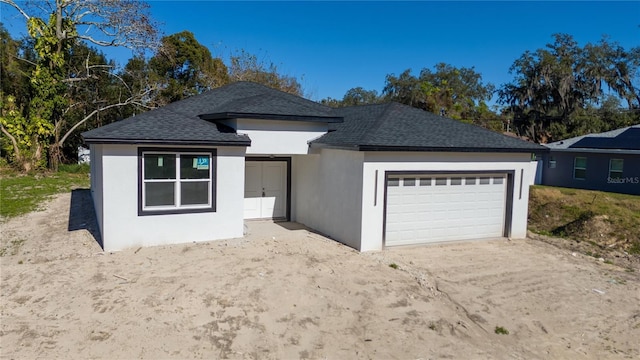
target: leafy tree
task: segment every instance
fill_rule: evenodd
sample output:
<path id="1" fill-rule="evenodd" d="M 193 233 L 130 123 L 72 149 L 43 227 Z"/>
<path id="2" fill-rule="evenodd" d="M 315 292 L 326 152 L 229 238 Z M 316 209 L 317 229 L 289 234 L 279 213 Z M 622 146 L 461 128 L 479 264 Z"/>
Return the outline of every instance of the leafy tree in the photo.
<path id="1" fill-rule="evenodd" d="M 376 90 L 366 90 L 361 87 L 357 87 L 351 89 L 347 91 L 342 100 L 343 106 L 352 106 L 377 103 L 381 100 Z"/>
<path id="2" fill-rule="evenodd" d="M 29 91 L 29 75 L 31 71 L 31 66 L 30 62 L 34 61 L 34 57 L 31 52 L 27 51 L 28 46 L 23 42 L 13 39 L 2 23 L 0 21 L 0 92 L 3 94 L 13 94 L 18 104 L 26 103 Z M 24 60 L 20 60 L 21 56 Z"/>
<path id="3" fill-rule="evenodd" d="M 581 135 L 588 132 L 608 131 L 612 124 L 602 121 L 595 106 L 606 100 L 604 89 L 605 85 L 621 99 L 625 100 L 630 109 L 637 108 L 640 101 L 638 85 L 633 82 L 640 66 L 640 47 L 627 52 L 618 43 L 609 43 L 605 37 L 597 44 L 588 44 L 582 49 L 571 36 L 566 34 L 554 34 L 555 42 L 533 52 L 527 51 L 513 63 L 509 71 L 515 75 L 515 80 L 504 85 L 498 90 L 500 103 L 507 106 L 514 119 L 514 125 L 519 133 L 539 142 L 558 140 L 573 134 Z"/>
<path id="4" fill-rule="evenodd" d="M 18 109 L 15 105 L 15 97 L 7 97 L 6 112 L 0 119 L 0 131 L 9 138 L 14 153 L 13 158 L 23 170 L 28 171 L 44 165 L 43 156 L 48 145 L 47 140 L 54 132 L 55 126 L 52 119 L 60 117 L 66 104 L 64 96 L 64 85 L 62 81 L 62 67 L 64 63 L 63 52 L 69 49 L 70 43 L 66 41 L 52 41 L 56 31 L 73 34 L 74 30 L 65 22 L 56 23 L 55 15 L 51 15 L 47 24 L 40 18 L 29 18 L 27 23 L 30 36 L 34 38 L 34 50 L 38 57 L 30 78 L 31 97 L 26 109 Z M 26 116 L 18 115 L 18 111 L 26 110 Z"/>
<path id="5" fill-rule="evenodd" d="M 16 136 L 23 136 L 36 143 L 36 158 L 24 156 L 14 156 L 15 159 L 28 159 L 32 163 L 16 164 L 24 169 L 42 166 L 45 150 L 49 149 L 49 165 L 56 169 L 62 155 L 61 149 L 64 142 L 72 132 L 93 116 L 116 106 L 123 106 L 137 101 L 142 94 L 135 94 L 115 104 L 105 103 L 71 126 L 65 134 L 61 133 L 67 124 L 65 115 L 71 107 L 77 104 L 70 99 L 68 92 L 72 84 L 90 80 L 96 77 L 113 75 L 113 67 L 106 64 L 93 64 L 86 61 L 83 74 L 65 77 L 66 64 L 70 50 L 80 42 L 101 46 L 118 46 L 127 47 L 135 51 L 140 51 L 154 47 L 156 34 L 156 28 L 148 13 L 149 8 L 147 4 L 132 0 L 98 0 L 94 1 L 72 0 L 55 0 L 21 3 L 11 0 L 0 0 L 0 2 L 13 8 L 25 17 L 29 35 L 33 42 L 36 56 L 31 74 L 29 107 L 25 107 L 23 119 L 27 125 L 20 127 L 33 133 L 27 134 L 12 133 L 3 123 L 1 129 L 3 134 L 10 139 L 10 143 L 18 143 Z M 13 146 L 13 151 L 21 151 L 18 147 Z"/>
<path id="6" fill-rule="evenodd" d="M 230 61 L 229 76 L 231 82 L 238 81 L 250 81 L 262 84 L 294 95 L 303 96 L 303 89 L 297 78 L 279 73 L 277 66 L 273 63 L 267 63 L 258 59 L 256 55 L 251 54 L 243 50 L 232 56 Z"/>
<path id="7" fill-rule="evenodd" d="M 435 72 L 428 69 L 423 69 L 420 74 L 423 91 L 428 95 L 430 111 L 433 111 L 444 108 L 449 115 L 464 119 L 470 119 L 474 118 L 477 106 L 483 106 L 483 111 L 490 111 L 484 102 L 490 100 L 495 89 L 492 84 L 484 84 L 482 81 L 482 76 L 472 68 L 467 68 L 463 67 L 459 68 L 443 63 L 439 63 L 435 65 Z"/>
<path id="8" fill-rule="evenodd" d="M 229 77 L 226 67 L 221 59 L 212 57 L 208 48 L 200 44 L 191 32 L 184 31 L 161 38 L 162 46 L 149 62 L 149 67 L 157 76 L 160 83 L 159 103 L 164 104 L 180 100 L 187 97 L 198 94 L 206 90 L 221 86 L 229 82 Z"/>
<path id="9" fill-rule="evenodd" d="M 324 105 L 331 107 L 337 108 L 342 106 L 342 101 L 331 97 L 326 97 L 328 98 L 321 99 L 319 102 Z"/>
<path id="10" fill-rule="evenodd" d="M 389 100 L 416 107 L 421 108 L 426 110 L 427 108 L 425 101 L 426 95 L 423 90 L 419 79 L 411 74 L 411 69 L 407 69 L 398 76 L 389 73 L 386 77 L 386 83 L 383 89 L 383 95 Z"/>
<path id="11" fill-rule="evenodd" d="M 412 75 L 410 69 L 406 70 L 397 77 L 391 74 L 386 76 L 386 84 L 382 92 L 387 100 L 395 101 L 436 113 L 443 113 L 450 117 L 472 121 L 477 119 L 478 112 L 477 107 L 484 104 L 484 109 L 488 110 L 484 101 L 491 99 L 494 89 L 493 84 L 483 84 L 481 75 L 472 68 L 459 68 L 443 63 L 435 64 L 434 71 L 427 68 L 422 69 L 418 77 Z"/>
<path id="12" fill-rule="evenodd" d="M 341 101 L 329 97 L 321 100 L 320 103 L 327 106 L 336 107 L 342 107 L 353 106 L 378 103 L 382 101 L 382 99 L 375 90 L 366 90 L 361 87 L 355 87 L 357 88 L 352 88 L 347 91 Z"/>

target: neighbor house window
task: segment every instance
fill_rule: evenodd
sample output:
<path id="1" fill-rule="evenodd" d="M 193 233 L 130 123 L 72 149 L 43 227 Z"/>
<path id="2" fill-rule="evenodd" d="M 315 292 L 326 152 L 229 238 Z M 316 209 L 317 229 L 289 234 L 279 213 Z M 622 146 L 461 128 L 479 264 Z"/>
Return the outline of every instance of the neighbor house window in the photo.
<path id="1" fill-rule="evenodd" d="M 622 177 L 623 169 L 623 159 L 610 159 L 609 168 L 609 177 L 612 178 L 620 178 Z"/>
<path id="2" fill-rule="evenodd" d="M 139 215 L 191 212 L 198 212 L 215 211 L 215 150 L 187 149 L 189 150 L 139 149 Z"/>
<path id="3" fill-rule="evenodd" d="M 586 179 L 587 162 L 587 158 L 585 157 L 575 157 L 574 162 L 574 179 L 578 179 L 582 180 Z"/>

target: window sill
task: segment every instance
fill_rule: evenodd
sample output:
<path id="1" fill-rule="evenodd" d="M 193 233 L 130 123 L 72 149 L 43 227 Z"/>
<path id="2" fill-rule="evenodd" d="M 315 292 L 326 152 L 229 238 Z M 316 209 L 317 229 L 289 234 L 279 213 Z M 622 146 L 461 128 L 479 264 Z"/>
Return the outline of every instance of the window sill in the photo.
<path id="1" fill-rule="evenodd" d="M 216 209 L 213 207 L 199 207 L 195 208 L 183 208 L 161 209 L 156 210 L 146 209 L 139 209 L 138 216 L 166 215 L 187 214 L 201 213 L 212 212 L 216 212 Z"/>

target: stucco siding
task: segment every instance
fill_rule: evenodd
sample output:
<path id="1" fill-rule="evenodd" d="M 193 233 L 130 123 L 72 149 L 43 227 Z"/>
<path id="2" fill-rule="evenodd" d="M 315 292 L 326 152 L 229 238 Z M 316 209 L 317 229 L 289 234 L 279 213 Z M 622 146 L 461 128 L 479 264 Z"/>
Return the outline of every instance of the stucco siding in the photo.
<path id="1" fill-rule="evenodd" d="M 251 146 L 247 148 L 247 155 L 276 155 L 307 154 L 308 150 L 308 142 L 319 137 L 327 132 L 328 127 L 326 123 L 322 122 L 282 121 L 272 120 L 268 121 L 248 119 L 238 119 L 228 124 L 236 129 L 239 134 L 245 134 L 249 136 L 251 140 Z"/>
<path id="2" fill-rule="evenodd" d="M 299 222 L 351 247 L 361 249 L 362 169 L 364 154 L 360 152 L 328 149 L 324 149 L 318 154 L 293 157 L 292 190 L 295 205 L 292 206 L 292 220 Z"/>
<path id="3" fill-rule="evenodd" d="M 535 163 L 530 162 L 530 154 L 469 153 L 421 153 L 413 152 L 403 153 L 381 152 L 367 152 L 364 158 L 363 175 L 363 182 L 361 251 L 381 250 L 383 245 L 384 201 L 385 171 L 512 171 L 514 175 L 512 217 L 510 233 L 513 238 L 526 238 L 529 187 L 533 182 L 535 174 Z"/>
<path id="4" fill-rule="evenodd" d="M 605 154 L 589 152 L 553 151 L 543 156 L 542 177 L 542 185 L 606 191 L 640 195 L 640 155 L 624 154 Z M 616 180 L 609 178 L 609 164 L 611 159 L 623 159 L 623 168 L 622 179 Z M 577 157 L 583 157 L 587 159 L 587 166 L 585 179 L 574 179 L 574 159 Z M 550 164 L 552 159 L 555 160 L 555 169 Z"/>
<path id="5" fill-rule="evenodd" d="M 217 149 L 216 200 L 216 212 L 138 216 L 138 158 L 137 147 L 133 145 L 103 145 L 103 203 L 104 213 L 103 236 L 104 247 L 107 251 L 123 249 L 136 246 L 147 246 L 212 240 L 239 237 L 243 236 L 243 217 L 244 147 L 221 147 Z"/>

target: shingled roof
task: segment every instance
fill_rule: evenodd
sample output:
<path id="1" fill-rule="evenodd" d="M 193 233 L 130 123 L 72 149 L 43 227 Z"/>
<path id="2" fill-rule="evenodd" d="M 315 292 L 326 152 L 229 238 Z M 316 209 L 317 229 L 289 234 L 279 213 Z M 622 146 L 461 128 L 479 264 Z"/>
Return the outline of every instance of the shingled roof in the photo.
<path id="1" fill-rule="evenodd" d="M 83 137 L 87 143 L 146 143 L 171 144 L 215 145 L 219 146 L 232 145 L 250 146 L 250 140 L 247 135 L 237 134 L 232 129 L 209 120 L 226 119 L 247 117 L 253 119 L 334 122 L 341 122 L 342 118 L 334 115 L 331 108 L 309 100 L 252 82 L 236 82 L 135 116 L 95 129 L 82 133 Z"/>
<path id="2" fill-rule="evenodd" d="M 640 151 L 640 124 L 635 125 L 606 132 L 600 133 L 589 134 L 571 138 L 544 145 L 553 150 L 565 151 L 604 152 L 634 152 L 636 153 Z"/>
<path id="3" fill-rule="evenodd" d="M 252 140 L 246 135 L 238 134 L 231 128 L 215 121 L 223 119 L 245 118 L 269 120 L 316 121 L 328 123 L 331 131 L 310 143 L 315 147 L 331 147 L 362 151 L 390 151 L 533 152 L 548 151 L 545 147 L 507 136 L 476 126 L 467 124 L 397 103 L 378 104 L 334 109 L 306 99 L 251 82 L 237 82 L 99 128 L 82 133 L 86 143 L 132 143 L 179 144 L 225 146 L 250 146 Z"/>
<path id="4" fill-rule="evenodd" d="M 359 106 L 335 109 L 334 113 L 344 117 L 345 122 L 332 125 L 333 131 L 313 141 L 311 146 L 326 147 L 333 147 L 364 151 L 430 151 L 483 152 L 543 152 L 548 150 L 541 146 L 479 127 L 437 115 L 399 103 L 380 104 Z"/>

